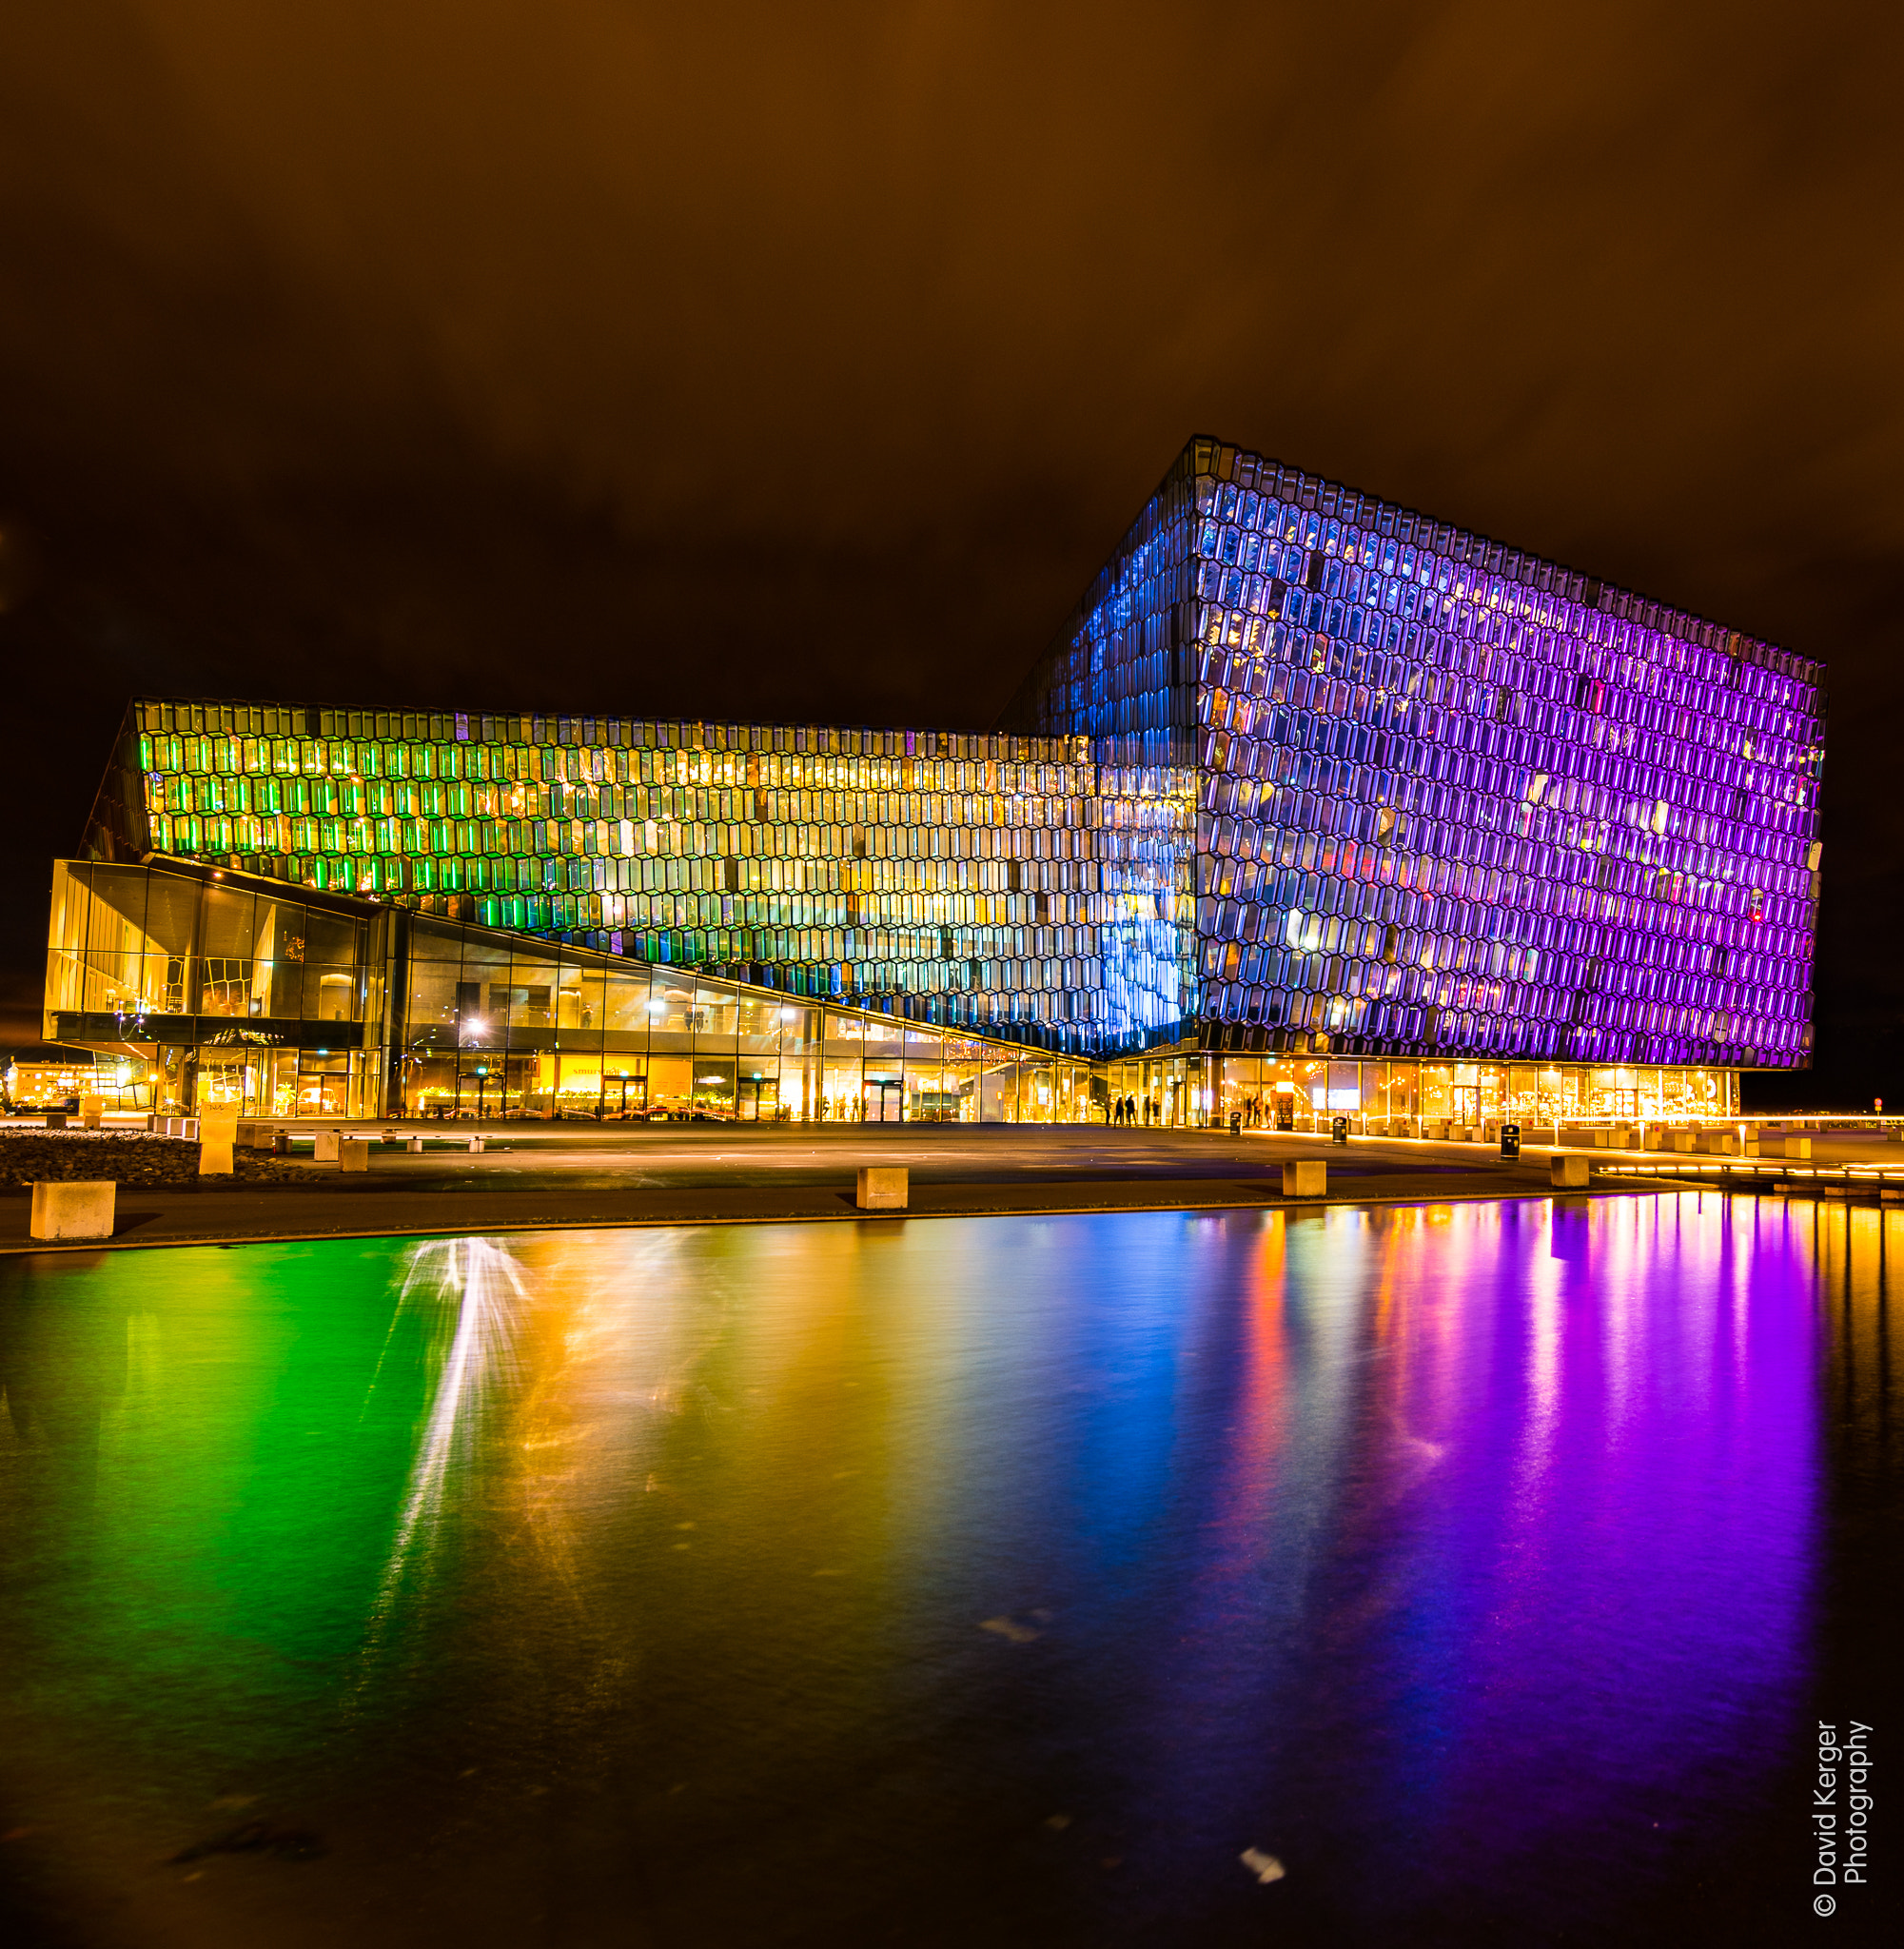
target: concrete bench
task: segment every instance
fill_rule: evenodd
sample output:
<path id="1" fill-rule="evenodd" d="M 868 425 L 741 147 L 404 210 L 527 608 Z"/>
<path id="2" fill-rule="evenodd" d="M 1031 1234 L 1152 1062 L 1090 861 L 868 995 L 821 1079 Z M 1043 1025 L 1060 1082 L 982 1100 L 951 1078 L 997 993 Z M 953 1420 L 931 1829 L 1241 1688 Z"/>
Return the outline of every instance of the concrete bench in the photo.
<path id="1" fill-rule="evenodd" d="M 240 1121 L 235 1111 L 210 1111 L 201 1118 L 199 1176 L 231 1175 L 235 1169 L 234 1153 Z"/>
<path id="2" fill-rule="evenodd" d="M 1326 1161 L 1319 1159 L 1298 1159 L 1285 1162 L 1283 1166 L 1283 1195 L 1286 1197 L 1323 1196 L 1326 1194 Z"/>
<path id="3" fill-rule="evenodd" d="M 33 1182 L 29 1233 L 33 1240 L 49 1241 L 106 1239 L 113 1235 L 116 1208 L 116 1182 L 110 1181 Z"/>
<path id="4" fill-rule="evenodd" d="M 857 1171 L 856 1203 L 860 1210 L 907 1210 L 909 1206 L 909 1170 L 904 1167 L 860 1167 Z"/>
<path id="5" fill-rule="evenodd" d="M 1550 1184 L 1553 1188 L 1569 1189 L 1583 1189 L 1589 1185 L 1590 1161 L 1586 1156 L 1578 1152 L 1557 1152 L 1549 1157 Z"/>

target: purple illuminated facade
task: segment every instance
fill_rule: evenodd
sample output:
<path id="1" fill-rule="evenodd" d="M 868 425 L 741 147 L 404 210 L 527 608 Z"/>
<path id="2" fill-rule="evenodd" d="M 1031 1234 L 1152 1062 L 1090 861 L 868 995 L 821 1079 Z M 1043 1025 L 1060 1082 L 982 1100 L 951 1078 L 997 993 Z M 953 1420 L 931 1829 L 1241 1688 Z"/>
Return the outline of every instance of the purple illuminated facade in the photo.
<path id="1" fill-rule="evenodd" d="M 1174 915 L 1181 1013 L 1203 1048 L 1744 1069 L 1809 1066 L 1824 718 L 1821 665 L 1234 447 L 1198 439 L 1187 448 L 1010 708 L 1013 729 L 1091 738 L 1108 803 L 1193 800 L 1195 844 L 1181 821 L 1124 874 L 1129 895 L 1103 928 L 1107 974 L 1161 913 Z"/>

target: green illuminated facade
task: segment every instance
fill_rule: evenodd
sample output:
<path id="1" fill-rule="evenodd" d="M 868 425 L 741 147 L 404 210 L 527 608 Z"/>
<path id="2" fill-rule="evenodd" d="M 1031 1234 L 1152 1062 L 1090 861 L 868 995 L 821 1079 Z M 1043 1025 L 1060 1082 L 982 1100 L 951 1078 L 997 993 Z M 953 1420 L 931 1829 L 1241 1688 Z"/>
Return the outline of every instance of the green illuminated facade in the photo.
<path id="1" fill-rule="evenodd" d="M 911 1016 L 1075 1051 L 1102 1049 L 1181 1018 L 1173 903 L 1188 902 L 1194 805 L 1176 773 L 1140 775 L 1109 792 L 1082 739 L 611 719 L 363 713 L 253 704 L 138 702 L 131 707 L 88 842 L 95 857 L 132 860 L 153 852 L 262 873 L 315 892 L 344 893 L 677 967 L 716 968 L 798 997 L 894 1002 Z M 1098 941 L 1114 915 L 1148 945 L 1108 987 Z"/>

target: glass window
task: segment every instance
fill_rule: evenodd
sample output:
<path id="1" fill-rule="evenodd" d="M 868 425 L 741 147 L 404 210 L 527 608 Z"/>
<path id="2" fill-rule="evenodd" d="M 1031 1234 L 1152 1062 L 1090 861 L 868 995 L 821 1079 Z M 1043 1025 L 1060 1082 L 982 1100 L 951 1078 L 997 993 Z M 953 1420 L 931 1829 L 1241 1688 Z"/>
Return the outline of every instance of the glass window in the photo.
<path id="1" fill-rule="evenodd" d="M 304 959 L 307 964 L 354 965 L 359 957 L 363 925 L 350 916 L 334 915 L 315 908 L 305 908 L 304 913 Z"/>
<path id="2" fill-rule="evenodd" d="M 651 992 L 651 977 L 645 967 L 636 971 L 612 966 L 607 972 L 604 991 L 605 1027 L 614 1035 L 638 1037 L 638 1043 L 617 1045 L 645 1048 L 649 1025 L 648 1003 Z"/>
<path id="3" fill-rule="evenodd" d="M 825 1048 L 816 1114 L 823 1121 L 857 1121 L 865 1114 L 861 1090 L 863 1076 L 864 1027 L 859 1017 L 829 1010 L 825 1018 Z"/>
<path id="4" fill-rule="evenodd" d="M 994 1048 L 982 1045 L 981 1071 L 978 1077 L 979 1120 L 985 1122 L 1014 1122 L 1018 1120 L 1018 1067 L 1014 1058 L 1003 1055 Z"/>
<path id="5" fill-rule="evenodd" d="M 184 958 L 191 953 L 196 934 L 199 890 L 196 884 L 160 873 L 149 876 L 147 904 L 147 928 L 153 949 L 168 956 Z"/>
<path id="6" fill-rule="evenodd" d="M 148 886 L 162 877 L 144 869 L 88 865 L 66 881 L 69 889 L 65 918 L 58 924 L 63 944 L 76 950 L 82 947 L 111 955 L 139 955 L 147 950 L 146 916 Z"/>
<path id="7" fill-rule="evenodd" d="M 738 1053 L 743 1054 L 778 1057 L 781 1026 L 779 1003 L 774 997 L 744 995 L 738 999 L 736 1015 Z"/>
<path id="8" fill-rule="evenodd" d="M 734 1057 L 718 1057 L 697 1052 L 693 1059 L 692 1110 L 697 1115 L 732 1121 L 736 1112 L 736 1063 Z"/>
<path id="9" fill-rule="evenodd" d="M 248 964 L 253 956 L 258 900 L 252 892 L 216 886 L 204 891 L 201 919 L 201 955 L 213 962 Z M 354 958 L 354 941 L 352 950 L 334 958 Z"/>
<path id="10" fill-rule="evenodd" d="M 650 1113 L 680 1118 L 691 1114 L 694 1090 L 694 1062 L 689 1054 L 650 1054 L 647 1068 L 647 1097 Z"/>
<path id="11" fill-rule="evenodd" d="M 715 1049 L 726 1054 L 734 1050 L 737 1029 L 737 991 L 733 983 L 714 980 L 702 975 L 696 983 L 694 1026 L 697 1047 Z"/>
<path id="12" fill-rule="evenodd" d="M 559 1030 L 599 1032 L 603 1021 L 605 971 L 597 963 L 579 964 L 565 960 L 556 972 L 555 1025 Z"/>
<path id="13" fill-rule="evenodd" d="M 818 1008 L 783 1001 L 778 1012 L 781 1029 L 779 1098 L 785 1115 L 804 1122 L 817 1119 L 824 1093 L 824 1073 L 820 1036 L 822 1011 Z"/>
<path id="14" fill-rule="evenodd" d="M 535 1047 L 550 1046 L 555 1024 L 557 970 L 545 960 L 519 955 L 512 959 L 508 988 L 491 982 L 488 1005 L 492 1019 L 506 1019 L 510 1040 L 519 1046 Z"/>
<path id="15" fill-rule="evenodd" d="M 359 978 L 353 966 L 305 966 L 304 981 L 304 1019 L 322 1022 L 348 1022 L 358 1019 Z"/>
<path id="16" fill-rule="evenodd" d="M 650 994 L 647 1006 L 650 1022 L 651 1047 L 659 1053 L 688 1053 L 696 1001 L 693 977 L 672 968 L 658 967 L 652 971 Z"/>

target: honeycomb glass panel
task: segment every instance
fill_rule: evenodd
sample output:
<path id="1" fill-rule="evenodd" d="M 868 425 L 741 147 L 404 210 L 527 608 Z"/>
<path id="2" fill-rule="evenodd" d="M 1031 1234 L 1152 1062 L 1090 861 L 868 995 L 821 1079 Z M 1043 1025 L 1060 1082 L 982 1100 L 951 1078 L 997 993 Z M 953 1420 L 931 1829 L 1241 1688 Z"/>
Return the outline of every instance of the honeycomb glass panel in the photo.
<path id="1" fill-rule="evenodd" d="M 352 1021 L 377 1005 L 355 942 L 332 946 L 329 894 L 626 963 L 632 981 L 521 970 L 475 977 L 538 1093 L 565 1097 L 609 1033 L 695 1036 L 696 982 L 1020 1053 L 930 1064 L 876 1033 L 743 1052 L 773 1078 L 775 1113 L 866 1118 L 895 1095 L 908 1114 L 1091 1116 L 1111 1093 L 1078 1085 L 1067 1065 L 1180 1058 L 1191 1066 L 1128 1090 L 1149 1115 L 1188 1121 L 1261 1096 L 1266 1122 L 1298 1095 L 1293 1073 L 1233 1087 L 1214 1065 L 1232 1056 L 1415 1065 L 1358 1077 L 1356 1116 L 1367 1122 L 1723 1115 L 1739 1070 L 1809 1064 L 1824 746 L 1822 668 L 1776 647 L 1250 453 L 1200 438 L 1182 452 L 989 732 L 392 712 L 147 699 L 129 708 L 85 845 L 108 873 L 155 854 L 248 876 L 211 901 L 160 875 L 96 894 L 65 886 L 49 946 L 48 1014 L 97 1019 L 116 1010 L 332 1020 L 346 974 Z M 646 1072 L 633 1096 L 695 1107 L 693 1075 Z M 645 978 L 681 1020 L 639 1019 Z M 618 1109 L 623 1091 L 599 1060 L 594 1101 Z M 653 1052 L 693 1069 L 694 1042 Z M 1478 1066 L 1458 1104 L 1452 1064 Z"/>

